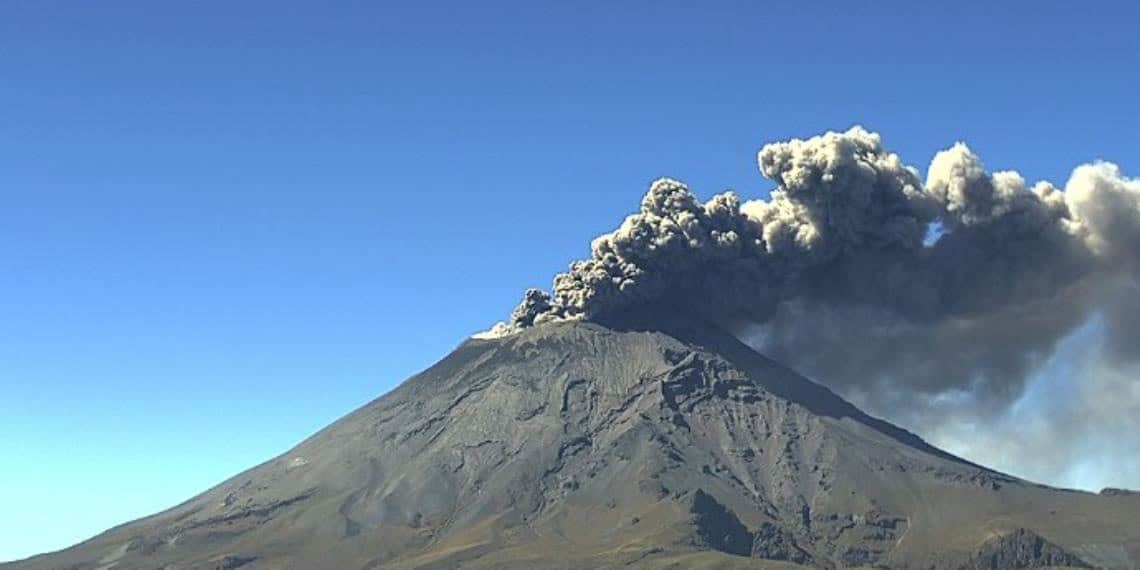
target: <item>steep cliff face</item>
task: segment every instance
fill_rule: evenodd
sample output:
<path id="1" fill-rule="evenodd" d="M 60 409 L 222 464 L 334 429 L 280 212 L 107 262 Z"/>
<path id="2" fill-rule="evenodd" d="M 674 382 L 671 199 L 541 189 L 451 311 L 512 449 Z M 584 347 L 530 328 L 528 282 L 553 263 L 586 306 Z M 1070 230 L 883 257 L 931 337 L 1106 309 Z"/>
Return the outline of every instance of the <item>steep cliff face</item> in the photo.
<path id="1" fill-rule="evenodd" d="M 684 565 L 690 567 L 990 567 L 1043 562 L 1130 568 L 1140 559 L 1140 497 L 1120 494 L 1097 495 L 1045 488 L 979 467 L 933 448 L 914 435 L 864 414 L 826 389 L 765 358 L 714 328 L 688 325 L 656 329 L 571 323 L 540 326 L 506 338 L 467 341 L 443 360 L 381 398 L 346 416 L 281 456 L 241 474 L 173 509 L 117 528 L 67 550 L 7 565 L 3 568 L 219 568 L 580 567 Z"/>

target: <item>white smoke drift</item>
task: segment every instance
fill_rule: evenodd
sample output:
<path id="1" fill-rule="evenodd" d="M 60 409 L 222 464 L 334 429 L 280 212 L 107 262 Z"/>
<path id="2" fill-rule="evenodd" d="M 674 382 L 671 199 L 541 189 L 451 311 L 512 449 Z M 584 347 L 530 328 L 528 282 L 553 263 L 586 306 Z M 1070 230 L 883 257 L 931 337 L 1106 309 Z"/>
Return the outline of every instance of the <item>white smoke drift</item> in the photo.
<path id="1" fill-rule="evenodd" d="M 760 172 L 776 184 L 768 200 L 742 202 L 730 191 L 702 203 L 680 182 L 664 178 L 652 184 L 637 213 L 627 217 L 617 230 L 593 240 L 590 258 L 572 263 L 568 272 L 555 276 L 553 294 L 531 289 L 498 335 L 545 322 L 570 319 L 614 321 L 631 310 L 657 306 L 699 314 L 744 327 L 740 334 L 771 355 L 828 384 L 869 409 L 950 445 L 966 437 L 955 426 L 969 425 L 1006 438 L 1026 442 L 1026 449 L 1058 445 L 1047 457 L 1076 461 L 1084 426 L 1134 425 L 1140 412 L 1140 385 L 1128 371 L 1140 370 L 1140 300 L 1135 293 L 1140 251 L 1140 180 L 1126 178 L 1114 164 L 1098 163 L 1076 167 L 1063 191 L 1044 181 L 1030 187 L 1017 172 L 987 172 L 979 158 L 961 142 L 935 155 L 922 182 L 918 171 L 884 148 L 878 135 L 858 128 L 766 146 L 759 153 Z M 1062 415 L 1053 404 L 1039 406 L 1072 423 L 1037 426 L 1025 433 L 1009 430 L 1013 405 L 1025 398 L 1028 383 L 1043 371 L 1060 344 L 1096 315 L 1103 334 L 1078 359 L 1089 379 L 1047 396 L 1073 404 Z M 1140 486 L 1140 458 L 1114 467 L 1134 477 L 1126 484 Z M 1113 406 L 1087 393 L 1090 386 L 1115 389 Z M 933 244 L 924 241 L 934 226 L 942 232 Z M 1026 439 L 1035 433 L 1049 439 L 1029 446 Z M 1033 468 L 999 465 L 1008 470 L 1036 473 Z"/>

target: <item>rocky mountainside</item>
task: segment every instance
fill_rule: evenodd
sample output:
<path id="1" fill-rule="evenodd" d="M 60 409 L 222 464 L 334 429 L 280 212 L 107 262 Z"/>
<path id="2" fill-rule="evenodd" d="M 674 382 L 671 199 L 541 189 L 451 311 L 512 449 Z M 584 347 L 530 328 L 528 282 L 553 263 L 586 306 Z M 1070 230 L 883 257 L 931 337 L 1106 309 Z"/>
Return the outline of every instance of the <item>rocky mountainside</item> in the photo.
<path id="1" fill-rule="evenodd" d="M 985 568 L 1084 567 L 1135 568 L 1140 562 L 1140 496 L 1122 492 L 1100 495 L 1044 487 L 986 469 L 933 448 L 914 435 L 863 413 L 831 392 L 755 352 L 715 328 L 689 324 L 655 328 L 569 323 L 539 326 L 505 338 L 468 340 L 440 362 L 281 455 L 165 512 L 120 526 L 70 549 L 0 566 L 4 569 L 246 568 L 591 568 L 595 567 L 706 568 Z"/>

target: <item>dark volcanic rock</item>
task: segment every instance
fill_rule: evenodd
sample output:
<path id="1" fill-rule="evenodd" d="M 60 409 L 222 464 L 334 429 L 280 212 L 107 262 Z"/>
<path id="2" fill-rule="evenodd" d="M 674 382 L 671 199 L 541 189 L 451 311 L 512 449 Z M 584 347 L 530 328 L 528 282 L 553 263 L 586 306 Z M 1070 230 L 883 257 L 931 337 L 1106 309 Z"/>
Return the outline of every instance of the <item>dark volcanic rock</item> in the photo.
<path id="1" fill-rule="evenodd" d="M 257 558 L 253 557 L 246 557 L 231 555 L 214 560 L 209 566 L 213 570 L 232 570 L 246 566 L 254 562 Z"/>
<path id="2" fill-rule="evenodd" d="M 795 537 L 790 532 L 775 524 L 767 521 L 762 523 L 754 536 L 751 552 L 751 556 L 759 558 L 794 562 L 800 564 L 806 564 L 811 562 L 811 556 L 798 545 Z"/>
<path id="3" fill-rule="evenodd" d="M 702 490 L 699 489 L 694 493 L 690 510 L 693 516 L 697 534 L 700 539 L 699 543 L 720 551 L 741 556 L 747 556 L 751 554 L 752 535 L 734 514 Z"/>
<path id="4" fill-rule="evenodd" d="M 1100 494 L 1104 496 L 1133 496 L 1140 495 L 1140 491 L 1125 489 L 1108 487 L 1101 490 Z"/>
<path id="5" fill-rule="evenodd" d="M 988 542 L 967 566 L 963 566 L 964 570 L 999 570 L 1056 567 L 1087 568 L 1092 567 L 1088 563 L 1029 530 L 1021 528 Z"/>
<path id="6" fill-rule="evenodd" d="M 164 512 L 116 528 L 70 549 L 0 566 L 5 570 L 75 568 L 327 568 L 758 567 L 764 566 L 953 568 L 970 559 L 978 566 L 1082 561 L 1109 568 L 1129 568 L 1140 562 L 1140 496 L 1105 496 L 1051 489 L 991 471 L 938 450 L 912 434 L 861 412 L 823 387 L 758 354 L 719 330 L 678 318 L 665 327 L 657 325 L 569 323 L 543 325 L 506 338 L 468 340 L 440 362 L 277 457 Z M 1024 532 L 989 543 L 993 528 L 1025 528 Z"/>

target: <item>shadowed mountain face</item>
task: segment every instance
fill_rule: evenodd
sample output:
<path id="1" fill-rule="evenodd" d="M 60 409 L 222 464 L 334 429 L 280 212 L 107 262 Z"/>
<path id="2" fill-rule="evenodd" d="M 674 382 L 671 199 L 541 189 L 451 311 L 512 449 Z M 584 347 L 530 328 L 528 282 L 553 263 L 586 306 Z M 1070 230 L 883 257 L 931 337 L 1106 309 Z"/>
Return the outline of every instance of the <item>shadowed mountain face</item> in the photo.
<path id="1" fill-rule="evenodd" d="M 997 568 L 1053 566 L 1135 568 L 1140 561 L 1140 496 L 1123 493 L 1100 495 L 1046 488 L 982 468 L 933 448 L 914 435 L 866 415 L 826 389 L 761 356 L 718 330 L 689 324 L 644 331 L 631 322 L 621 326 L 575 323 L 544 325 L 505 338 L 467 341 L 437 364 L 278 457 L 241 474 L 173 509 L 114 529 L 67 550 L 1 566 L 6 570 L 30 568 L 416 568 L 655 567 L 778 568 L 804 567 Z"/>

